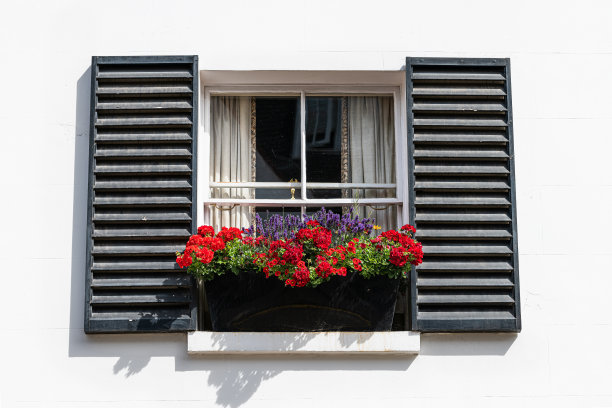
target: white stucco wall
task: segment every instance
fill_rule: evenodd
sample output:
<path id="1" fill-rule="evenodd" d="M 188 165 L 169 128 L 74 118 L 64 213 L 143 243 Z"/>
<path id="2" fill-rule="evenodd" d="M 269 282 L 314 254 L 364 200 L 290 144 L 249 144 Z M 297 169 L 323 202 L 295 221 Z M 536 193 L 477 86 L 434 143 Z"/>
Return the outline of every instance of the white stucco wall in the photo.
<path id="1" fill-rule="evenodd" d="M 612 406 L 612 295 L 612 250 L 610 245 L 612 190 L 610 121 L 612 117 L 612 4 L 604 1 L 346 1 L 143 1 L 31 1 L 3 2 L 0 14 L 0 219 L 0 311 L 0 407 L 127 407 L 412 406 Z M 84 335 L 83 320 L 90 65 L 91 55 L 147 55 L 154 54 L 199 54 L 201 70 L 401 70 L 406 56 L 511 57 L 512 70 L 523 331 L 517 335 L 423 335 L 420 355 L 412 358 L 265 357 L 233 358 L 189 357 L 185 335 Z"/>

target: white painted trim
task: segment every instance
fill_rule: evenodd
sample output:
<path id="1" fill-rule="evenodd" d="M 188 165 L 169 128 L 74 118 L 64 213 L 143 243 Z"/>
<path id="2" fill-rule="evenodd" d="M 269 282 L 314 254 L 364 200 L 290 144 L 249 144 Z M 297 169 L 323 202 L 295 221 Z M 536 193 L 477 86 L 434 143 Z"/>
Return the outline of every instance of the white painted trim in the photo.
<path id="1" fill-rule="evenodd" d="M 408 223 L 409 221 L 409 191 L 408 187 L 409 177 L 408 159 L 407 120 L 406 114 L 407 110 L 406 92 L 405 71 L 402 71 L 402 78 L 398 96 L 398 100 L 396 106 L 396 124 L 399 119 L 400 126 L 396 128 L 399 133 L 400 145 L 396 146 L 396 151 L 399 151 L 401 146 L 401 152 L 404 159 L 398 162 L 398 169 L 402 169 L 397 173 L 403 176 L 404 183 L 399 183 L 400 178 L 396 179 L 397 183 L 402 185 L 401 194 L 400 196 L 400 191 L 396 191 L 397 196 L 401 198 L 404 204 L 401 210 L 401 222 L 398 218 L 398 227 Z"/>
<path id="2" fill-rule="evenodd" d="M 332 85 L 381 86 L 385 85 L 392 86 L 398 86 L 405 78 L 405 71 L 311 71 L 272 71 L 268 70 L 242 71 L 201 70 L 200 74 L 201 82 L 207 86 L 224 85 L 291 85 L 309 84 Z"/>
<path id="3" fill-rule="evenodd" d="M 198 225 L 210 225 L 211 217 L 210 208 L 204 204 L 210 197 L 210 188 L 209 184 L 210 176 L 210 135 L 211 121 L 210 116 L 211 107 L 210 105 L 211 101 L 209 89 L 204 88 L 204 102 L 202 105 L 204 110 L 200 115 L 204 128 L 200 133 L 201 137 L 198 146 L 198 180 L 197 184 L 198 190 L 198 209 L 201 204 L 201 211 L 199 208 L 197 217 Z"/>
<path id="4" fill-rule="evenodd" d="M 341 199 L 222 199 L 208 198 L 203 205 L 221 205 L 225 206 L 238 205 L 251 205 L 260 206 L 283 207 L 296 207 L 303 206 L 307 207 L 328 206 L 336 205 L 345 206 L 360 205 L 358 206 L 377 205 L 402 205 L 401 199 L 395 198 L 371 198 L 356 200 L 351 198 Z"/>
<path id="5" fill-rule="evenodd" d="M 395 146 L 395 162 L 396 166 L 395 179 L 397 186 L 395 194 L 400 200 L 405 198 L 404 193 L 407 189 L 405 187 L 407 183 L 407 172 L 404 171 L 404 165 L 407 160 L 407 155 L 404 153 L 403 146 L 401 122 L 400 105 L 400 96 L 399 89 L 395 89 L 393 93 L 394 103 L 394 114 Z M 402 205 L 397 212 L 397 218 L 398 228 L 405 223 L 404 211 L 408 206 L 406 201 L 402 201 L 407 205 Z"/>
<path id="6" fill-rule="evenodd" d="M 307 187 L 306 189 L 307 175 L 306 158 L 307 156 L 306 151 L 307 147 L 306 136 L 306 94 L 303 89 L 300 93 L 300 142 L 301 164 L 301 177 L 299 181 L 301 184 L 301 195 L 302 201 L 307 200 Z M 301 209 L 302 217 L 303 217 L 306 208 L 302 207 Z"/>
<path id="7" fill-rule="evenodd" d="M 215 86 L 205 88 L 213 95 L 255 96 L 276 96 L 276 95 L 300 97 L 303 92 L 307 96 L 338 96 L 339 94 L 356 96 L 363 95 L 392 95 L 399 87 L 379 86 L 336 85 L 302 85 L 298 86 L 292 85 L 249 85 L 237 86 Z"/>
<path id="8" fill-rule="evenodd" d="M 420 333 L 409 331 L 363 332 L 221 332 L 198 331 L 188 333 L 187 342 L 188 355 L 218 355 L 223 354 L 246 355 L 285 355 L 289 354 L 316 355 L 328 355 L 332 354 L 361 356 L 368 355 L 414 355 L 420 353 Z"/>

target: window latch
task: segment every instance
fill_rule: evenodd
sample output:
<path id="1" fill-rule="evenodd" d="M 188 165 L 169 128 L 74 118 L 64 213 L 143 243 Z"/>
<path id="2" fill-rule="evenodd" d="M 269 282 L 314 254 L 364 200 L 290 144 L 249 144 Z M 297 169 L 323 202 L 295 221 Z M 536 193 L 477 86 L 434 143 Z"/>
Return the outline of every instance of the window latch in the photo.
<path id="1" fill-rule="evenodd" d="M 295 188 L 291 188 L 290 193 L 291 191 L 291 199 L 294 200 L 295 198 Z M 288 181 L 291 183 L 296 183 L 300 182 L 295 178 L 293 178 Z"/>

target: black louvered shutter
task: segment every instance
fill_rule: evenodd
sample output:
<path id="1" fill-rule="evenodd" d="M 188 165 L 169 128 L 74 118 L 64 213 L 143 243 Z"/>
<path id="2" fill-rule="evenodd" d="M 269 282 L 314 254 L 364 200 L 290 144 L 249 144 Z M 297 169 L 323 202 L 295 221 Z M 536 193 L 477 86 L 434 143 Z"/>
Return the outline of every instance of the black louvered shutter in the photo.
<path id="1" fill-rule="evenodd" d="M 425 256 L 423 264 L 413 270 L 411 278 L 412 329 L 427 332 L 486 331 L 520 331 L 517 241 L 509 59 L 476 59 L 406 58 L 409 153 L 410 222 L 416 225 L 418 239 L 422 242 Z"/>
<path id="2" fill-rule="evenodd" d="M 192 278 L 179 269 L 175 262 L 175 251 L 180 250 L 195 227 L 196 193 L 196 142 L 198 83 L 197 56 L 151 56 L 147 57 L 94 57 L 92 63 L 92 79 L 87 264 L 85 311 L 85 329 L 87 333 L 110 332 L 160 332 L 192 330 L 196 328 L 196 286 Z"/>

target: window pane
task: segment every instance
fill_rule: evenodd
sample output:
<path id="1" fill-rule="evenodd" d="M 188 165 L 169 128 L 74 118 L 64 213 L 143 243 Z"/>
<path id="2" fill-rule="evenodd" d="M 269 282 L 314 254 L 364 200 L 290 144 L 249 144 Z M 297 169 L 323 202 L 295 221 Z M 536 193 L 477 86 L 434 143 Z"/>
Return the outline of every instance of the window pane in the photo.
<path id="1" fill-rule="evenodd" d="M 306 97 L 306 128 L 307 180 L 313 182 L 341 182 L 341 156 L 343 151 L 342 144 L 342 106 L 344 97 Z"/>
<path id="2" fill-rule="evenodd" d="M 255 97 L 256 133 L 256 182 L 287 182 L 300 179 L 301 166 L 300 129 L 300 102 L 298 97 Z M 292 196 L 292 188 L 276 189 L 267 189 L 259 188 L 255 190 L 256 199 L 290 199 Z M 263 217 L 274 214 L 300 213 L 300 208 L 256 207 L 256 211 Z M 297 188 L 293 192 L 293 196 L 297 199 L 301 198 L 301 190 Z"/>
<path id="3" fill-rule="evenodd" d="M 300 106 L 299 97 L 259 97 L 237 96 L 212 96 L 211 101 L 211 156 L 210 167 L 211 181 L 220 182 L 287 182 L 293 179 L 299 180 L 301 168 L 300 135 Z M 210 193 L 212 198 L 241 199 L 266 198 L 291 199 L 291 189 L 213 188 Z M 246 207 L 237 207 L 231 210 L 213 208 L 211 222 L 216 229 L 225 226 L 247 227 L 250 223 L 253 211 Z M 302 193 L 297 188 L 293 195 L 298 199 Z"/>
<path id="4" fill-rule="evenodd" d="M 352 183 L 396 183 L 394 111 L 393 97 L 389 96 L 357 96 L 348 98 L 349 158 L 349 178 Z M 360 209 L 360 215 L 374 218 L 375 223 L 385 230 L 397 227 L 397 221 L 396 206 L 371 206 Z M 379 198 L 386 197 L 394 191 L 379 189 L 375 190 L 362 190 L 358 198 Z"/>
<path id="5" fill-rule="evenodd" d="M 301 168 L 300 133 L 300 105 L 298 97 L 255 97 L 255 108 L 256 124 L 255 128 L 256 150 L 256 182 L 287 182 L 292 179 L 299 179 Z M 266 195 L 259 196 L 260 191 L 258 190 L 257 198 L 264 198 Z"/>
<path id="6" fill-rule="evenodd" d="M 308 182 L 347 183 L 395 184 L 396 163 L 395 154 L 394 106 L 392 96 L 363 96 L 329 97 L 309 96 L 306 100 L 306 126 L 307 178 Z M 395 197 L 396 189 L 310 189 L 306 192 L 309 198 L 352 198 L 357 199 Z M 395 211 L 391 206 L 384 210 L 370 211 L 361 210 L 362 215 L 373 215 L 378 223 L 388 226 L 395 223 Z"/>
<path id="7" fill-rule="evenodd" d="M 250 124 L 251 118 L 250 97 L 223 96 L 212 96 L 211 101 L 211 137 L 210 180 L 214 182 L 252 182 L 253 164 L 251 150 L 251 139 Z M 218 206 L 211 209 L 211 225 L 218 231 L 222 226 L 233 227 L 247 227 L 250 223 L 250 211 L 247 207 Z M 211 188 L 211 198 L 236 199 L 253 199 L 253 189 L 243 188 Z"/>

